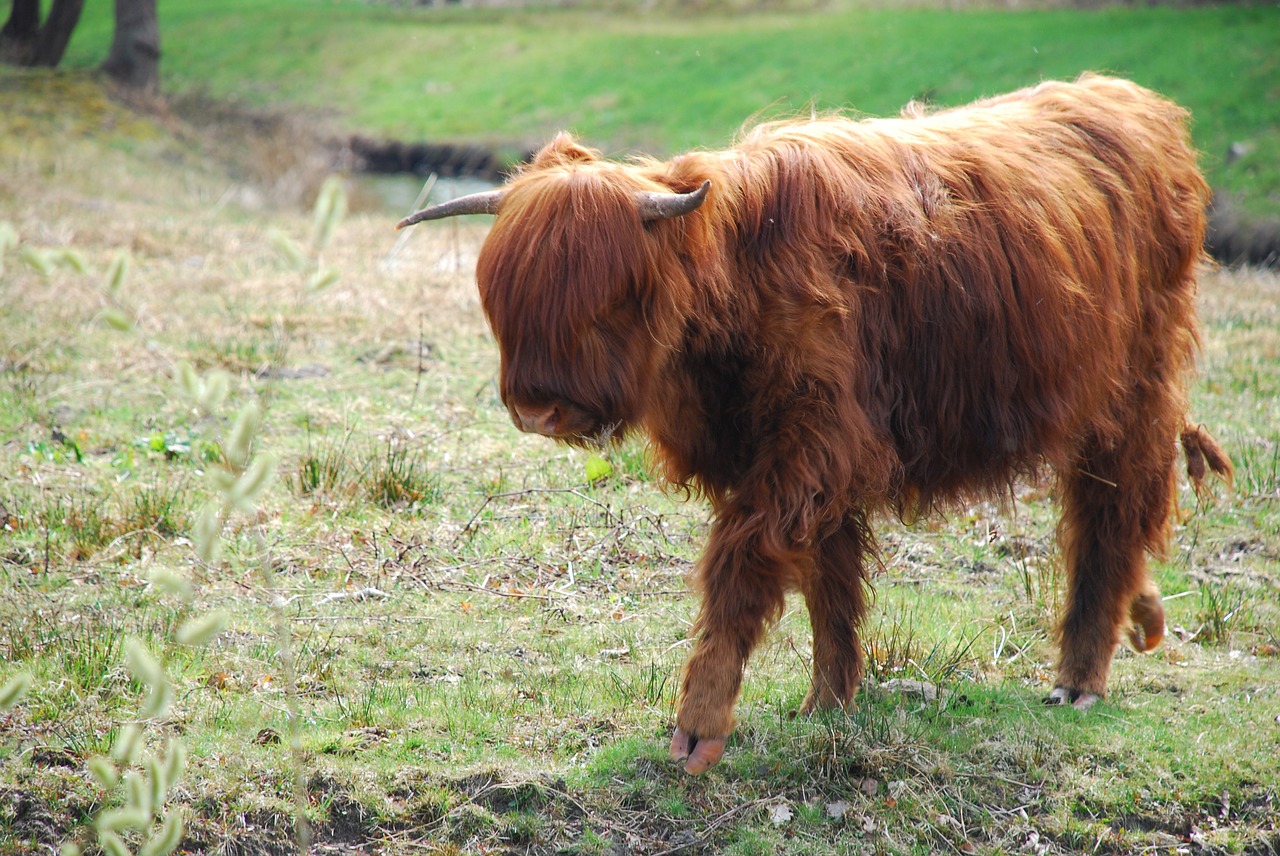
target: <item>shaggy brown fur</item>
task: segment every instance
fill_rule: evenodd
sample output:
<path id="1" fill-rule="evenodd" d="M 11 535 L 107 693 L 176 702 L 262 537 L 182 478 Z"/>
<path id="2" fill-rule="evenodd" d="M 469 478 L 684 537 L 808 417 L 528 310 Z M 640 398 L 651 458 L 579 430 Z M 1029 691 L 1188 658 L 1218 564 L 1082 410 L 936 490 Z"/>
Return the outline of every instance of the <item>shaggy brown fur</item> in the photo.
<path id="1" fill-rule="evenodd" d="M 1206 432 L 1186 424 L 1186 378 L 1198 339 L 1194 302 L 1209 195 L 1188 139 L 1185 110 L 1127 81 L 1086 75 L 931 114 L 910 106 L 900 118 L 855 121 L 839 118 L 762 125 L 727 151 L 691 153 L 666 162 L 613 163 L 561 135 L 507 187 L 477 269 L 483 303 L 501 347 L 501 392 L 517 425 L 571 442 L 602 438 L 634 426 L 647 431 L 668 480 L 708 496 L 716 518 L 696 579 L 704 597 L 680 698 L 673 754 L 696 773 L 720 760 L 745 664 L 789 589 L 802 591 L 812 616 L 815 667 L 806 709 L 849 705 L 864 671 L 857 631 L 867 606 L 865 576 L 876 547 L 869 523 L 881 511 L 916 514 L 1008 491 L 1015 479 L 1049 466 L 1056 475 L 1062 508 L 1060 534 L 1069 580 L 1054 701 L 1086 706 L 1105 692 L 1113 651 L 1125 630 L 1140 650 L 1159 643 L 1164 611 L 1147 573 L 1145 553 L 1164 547 L 1181 440 L 1198 482 L 1208 468 L 1229 476 L 1230 463 Z M 634 202 L 636 191 L 691 191 L 710 180 L 706 202 L 687 215 L 642 223 Z"/>

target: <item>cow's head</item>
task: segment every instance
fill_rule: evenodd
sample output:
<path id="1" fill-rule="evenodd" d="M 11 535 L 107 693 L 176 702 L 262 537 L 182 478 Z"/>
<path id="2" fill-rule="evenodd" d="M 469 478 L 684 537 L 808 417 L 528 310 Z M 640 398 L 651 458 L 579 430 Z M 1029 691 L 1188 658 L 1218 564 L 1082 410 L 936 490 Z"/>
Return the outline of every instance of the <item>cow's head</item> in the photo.
<path id="1" fill-rule="evenodd" d="M 645 169 L 602 160 L 564 134 L 554 140 L 506 187 L 426 209 L 404 220 L 401 225 L 462 213 L 490 213 L 498 215 L 478 259 L 477 278 L 483 306 L 501 349 L 501 395 L 517 428 L 573 443 L 598 443 L 619 435 L 644 416 L 653 379 L 677 341 L 689 298 L 690 281 L 671 239 L 670 222 L 697 209 L 706 198 L 709 182 L 686 192 L 676 192 L 649 177 Z"/>

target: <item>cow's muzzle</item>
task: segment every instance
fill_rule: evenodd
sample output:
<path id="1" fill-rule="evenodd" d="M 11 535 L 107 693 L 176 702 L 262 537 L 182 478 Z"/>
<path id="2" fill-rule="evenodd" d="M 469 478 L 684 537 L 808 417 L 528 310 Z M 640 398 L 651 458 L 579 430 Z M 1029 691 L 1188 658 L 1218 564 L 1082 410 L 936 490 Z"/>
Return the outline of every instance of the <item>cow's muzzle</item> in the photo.
<path id="1" fill-rule="evenodd" d="M 545 405 L 513 405 L 510 409 L 513 422 L 521 431 L 539 434 L 550 437 L 561 437 L 565 435 L 566 420 L 559 404 L 547 404 Z"/>

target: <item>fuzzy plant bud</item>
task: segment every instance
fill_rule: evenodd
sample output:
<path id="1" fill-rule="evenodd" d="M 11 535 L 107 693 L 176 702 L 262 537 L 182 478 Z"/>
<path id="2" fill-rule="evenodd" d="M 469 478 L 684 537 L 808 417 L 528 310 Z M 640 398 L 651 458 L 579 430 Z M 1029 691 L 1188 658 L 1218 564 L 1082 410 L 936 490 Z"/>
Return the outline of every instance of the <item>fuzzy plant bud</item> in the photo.
<path id="1" fill-rule="evenodd" d="M 163 667 L 146 646 L 146 645 L 136 638 L 129 638 L 125 644 L 126 663 L 134 679 L 150 687 L 165 680 Z"/>
<path id="2" fill-rule="evenodd" d="M 320 268 L 308 278 L 305 289 L 308 294 L 317 294 L 335 284 L 339 281 L 341 276 L 339 272 L 332 268 Z"/>
<path id="3" fill-rule="evenodd" d="M 207 644 L 225 628 L 228 620 L 227 612 L 220 610 L 216 610 L 201 616 L 190 619 L 181 626 L 177 632 L 177 640 L 182 644 L 190 646 L 202 646 Z"/>
<path id="4" fill-rule="evenodd" d="M 120 309 L 112 307 L 102 311 L 99 316 L 107 325 L 116 330 L 122 332 L 128 332 L 132 330 L 134 325 L 133 321 Z"/>
<path id="5" fill-rule="evenodd" d="M 346 194 L 340 177 L 331 174 L 323 183 L 314 208 L 312 242 L 313 248 L 318 252 L 324 249 L 332 238 L 337 226 L 346 214 L 347 204 Z"/>
<path id="6" fill-rule="evenodd" d="M 199 558 L 206 564 L 212 564 L 217 561 L 221 551 L 221 531 L 223 523 L 222 513 L 219 504 L 211 502 L 205 505 L 197 515 L 192 533 L 192 540 Z"/>
<path id="7" fill-rule="evenodd" d="M 18 235 L 15 229 L 9 221 L 0 221 L 0 277 L 4 274 L 5 266 L 4 261 L 4 257 L 10 247 L 16 247 L 19 243 Z"/>
<path id="8" fill-rule="evenodd" d="M 111 752 L 111 756 L 114 760 L 123 765 L 133 764 L 141 741 L 142 732 L 136 723 L 130 723 L 122 727 L 115 740 Z"/>
<path id="9" fill-rule="evenodd" d="M 150 821 L 150 813 L 137 805 L 128 803 L 119 808 L 103 812 L 97 817 L 95 825 L 101 838 L 103 834 L 113 834 L 122 830 L 135 829 L 140 830 L 146 828 Z"/>
<path id="10" fill-rule="evenodd" d="M 142 826 L 149 824 L 152 814 L 153 804 L 151 798 L 151 791 L 145 779 L 138 770 L 130 770 L 124 774 L 123 782 L 125 797 L 124 810 L 134 810 L 143 817 Z"/>
<path id="11" fill-rule="evenodd" d="M 0 255 L 3 255 L 9 248 L 17 246 L 19 242 L 18 233 L 10 221 L 0 221 Z"/>
<path id="12" fill-rule="evenodd" d="M 134 678 L 148 687 L 148 692 L 143 702 L 139 717 L 144 720 L 157 718 L 166 712 L 171 701 L 171 689 L 162 665 L 139 640 L 130 639 L 125 644 L 126 662 L 130 672 Z"/>
<path id="13" fill-rule="evenodd" d="M 277 457 L 269 452 L 257 455 L 245 471 L 231 488 L 227 498 L 233 507 L 246 511 L 252 510 L 268 485 L 275 470 Z"/>
<path id="14" fill-rule="evenodd" d="M 159 718 L 167 712 L 172 700 L 172 688 L 169 681 L 165 678 L 152 685 L 139 712 L 140 719 L 147 720 Z"/>
<path id="15" fill-rule="evenodd" d="M 57 250 L 52 256 L 52 260 L 58 264 L 69 268 L 77 273 L 83 275 L 89 273 L 89 266 L 83 255 L 73 248 L 68 247 Z"/>
<path id="16" fill-rule="evenodd" d="M 203 385 L 194 367 L 187 360 L 179 360 L 174 367 L 174 377 L 178 386 L 185 396 L 191 400 L 198 402 L 202 392 Z"/>
<path id="17" fill-rule="evenodd" d="M 212 486 L 216 492 L 225 496 L 230 493 L 238 478 L 238 473 L 224 468 L 216 468 L 209 471 L 209 475 Z"/>
<path id="18" fill-rule="evenodd" d="M 118 834 L 113 831 L 107 830 L 100 831 L 98 836 L 99 844 L 106 856 L 132 856 L 132 852 Z"/>
<path id="19" fill-rule="evenodd" d="M 154 568 L 148 575 L 149 582 L 158 589 L 175 596 L 188 603 L 193 599 L 194 591 L 190 581 L 183 577 L 170 571 L 160 568 Z"/>
<path id="20" fill-rule="evenodd" d="M 172 739 L 167 743 L 164 759 L 164 775 L 170 786 L 180 780 L 187 766 L 187 753 L 184 745 L 180 740 Z"/>
<path id="21" fill-rule="evenodd" d="M 87 761 L 87 766 L 90 773 L 99 786 L 104 790 L 109 790 L 115 787 L 119 780 L 119 770 L 111 760 L 102 756 L 94 756 Z"/>
<path id="22" fill-rule="evenodd" d="M 237 469 L 243 469 L 248 461 L 253 441 L 261 422 L 261 410 L 257 404 L 251 401 L 244 406 L 238 414 L 227 441 L 224 451 L 228 464 Z"/>
<path id="23" fill-rule="evenodd" d="M 16 675 L 8 681 L 0 691 L 0 712 L 14 707 L 21 702 L 29 690 L 32 680 L 30 674 L 24 672 Z"/>
<path id="24" fill-rule="evenodd" d="M 103 283 L 103 287 L 107 294 L 113 297 L 119 293 L 128 275 L 130 264 L 129 254 L 121 249 L 113 258 L 106 272 Z"/>
<path id="25" fill-rule="evenodd" d="M 294 270 L 304 270 L 308 264 L 307 256 L 288 236 L 277 230 L 273 230 L 268 234 L 272 244 Z"/>
<path id="26" fill-rule="evenodd" d="M 230 385 L 230 376 L 225 370 L 215 370 L 207 376 L 196 402 L 205 413 L 214 413 L 221 407 L 228 393 Z"/>
<path id="27" fill-rule="evenodd" d="M 148 788 L 148 804 L 153 811 L 163 805 L 171 783 L 166 777 L 166 771 L 160 757 L 156 755 L 148 755 L 144 760 L 144 768 L 146 772 L 145 784 Z"/>
<path id="28" fill-rule="evenodd" d="M 164 815 L 159 830 L 140 848 L 138 856 L 166 856 L 177 849 L 182 840 L 184 829 L 184 824 L 181 811 L 175 808 Z"/>
<path id="29" fill-rule="evenodd" d="M 19 258 L 30 267 L 43 277 L 50 277 L 54 270 L 53 262 L 46 251 L 24 244 L 19 250 Z"/>

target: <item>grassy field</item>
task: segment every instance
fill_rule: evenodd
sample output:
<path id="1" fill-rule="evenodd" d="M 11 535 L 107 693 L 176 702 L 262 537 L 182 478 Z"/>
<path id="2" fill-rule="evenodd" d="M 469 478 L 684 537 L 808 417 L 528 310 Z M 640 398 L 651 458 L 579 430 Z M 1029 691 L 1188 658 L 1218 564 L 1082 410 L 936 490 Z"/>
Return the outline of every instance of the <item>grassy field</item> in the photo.
<path id="1" fill-rule="evenodd" d="M 111 103 L 83 76 L 0 75 L 0 218 L 19 238 L 0 254 L 0 685 L 21 671 L 34 677 L 27 699 L 0 717 L 0 854 L 43 853 L 67 840 L 91 844 L 90 820 L 125 798 L 86 769 L 127 735 L 151 691 L 125 656 L 140 640 L 165 664 L 173 701 L 142 730 L 147 753 L 179 738 L 189 753 L 185 775 L 151 802 L 184 812 L 187 851 L 275 855 L 291 848 L 297 773 L 323 853 L 1272 853 L 1280 838 L 1280 278 L 1263 273 L 1211 272 L 1203 282 L 1205 347 L 1192 410 L 1234 456 L 1237 483 L 1201 504 L 1185 489 L 1170 554 L 1155 564 L 1172 632 L 1152 656 L 1118 655 L 1109 699 L 1087 715 L 1040 705 L 1051 679 L 1051 622 L 1058 599 L 1051 497 L 1029 485 L 1008 515 L 984 505 L 948 520 L 881 527 L 887 558 L 866 640 L 872 674 L 855 713 L 792 718 L 807 688 L 810 644 L 804 607 L 795 602 L 751 663 L 727 761 L 705 777 L 689 778 L 665 759 L 676 682 L 696 604 L 684 581 L 706 532 L 706 507 L 664 493 L 645 473 L 643 448 L 625 445 L 602 462 L 514 431 L 495 393 L 496 351 L 480 313 L 471 272 L 483 225 L 421 226 L 397 247 L 391 216 L 353 206 L 326 242 L 307 213 L 267 204 L 294 175 L 276 142 L 220 139 L 171 119 L 140 118 Z M 219 559 L 201 560 L 200 513 L 233 463 L 235 415 L 251 401 L 264 413 L 253 449 L 277 462 L 265 493 L 226 520 Z M 207 381 L 225 371 L 227 400 L 199 411 L 173 378 L 184 361 Z M 206 647 L 179 643 L 179 628 L 214 609 L 226 614 L 226 628 Z M 926 682 L 944 693 L 932 703 L 895 689 L 894 678 Z M 297 753 L 291 753 L 286 711 L 301 708 Z M 152 781 L 150 767 L 136 760 L 129 782 Z"/>
<path id="2" fill-rule="evenodd" d="M 1180 9 L 1137 5 L 1093 10 L 889 9 L 833 7 L 824 11 L 686 15 L 559 10 L 513 11 L 424 9 L 323 0 L 275 0 L 268 11 L 248 0 L 208 3 L 174 0 L 161 8 L 166 88 L 180 92 L 196 89 L 258 105 L 299 105 L 334 117 L 347 127 L 405 139 L 484 141 L 518 152 L 567 127 L 609 151 L 667 152 L 724 145 L 748 118 L 839 108 L 890 115 L 912 98 L 950 105 L 1053 77 L 1072 77 L 1087 69 L 1130 76 L 1186 104 L 1196 116 L 1195 135 L 1214 186 L 1237 195 L 1248 210 L 1280 217 L 1280 8 L 1273 4 Z M 68 52 L 69 65 L 93 68 L 105 55 L 112 34 L 110 4 L 90 4 Z"/>

